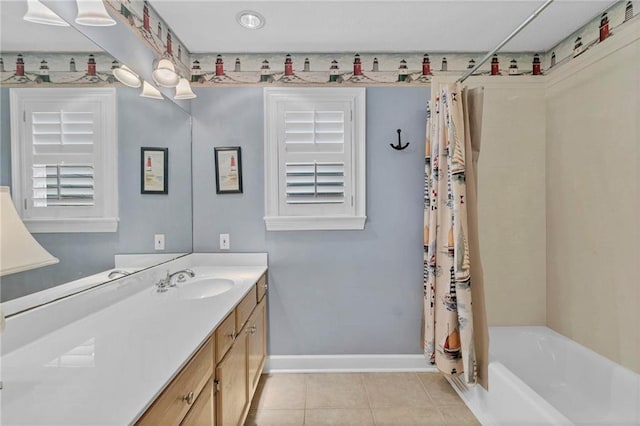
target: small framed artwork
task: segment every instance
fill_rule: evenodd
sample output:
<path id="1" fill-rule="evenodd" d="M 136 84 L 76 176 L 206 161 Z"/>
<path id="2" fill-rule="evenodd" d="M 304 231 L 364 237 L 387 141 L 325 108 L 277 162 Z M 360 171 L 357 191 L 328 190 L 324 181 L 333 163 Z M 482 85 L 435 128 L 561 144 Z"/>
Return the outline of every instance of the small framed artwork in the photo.
<path id="1" fill-rule="evenodd" d="M 168 194 L 168 148 L 163 148 L 141 147 L 141 194 Z"/>
<path id="2" fill-rule="evenodd" d="M 214 149 L 215 172 L 216 178 L 216 194 L 235 193 L 243 193 L 242 179 L 241 147 L 218 147 Z"/>

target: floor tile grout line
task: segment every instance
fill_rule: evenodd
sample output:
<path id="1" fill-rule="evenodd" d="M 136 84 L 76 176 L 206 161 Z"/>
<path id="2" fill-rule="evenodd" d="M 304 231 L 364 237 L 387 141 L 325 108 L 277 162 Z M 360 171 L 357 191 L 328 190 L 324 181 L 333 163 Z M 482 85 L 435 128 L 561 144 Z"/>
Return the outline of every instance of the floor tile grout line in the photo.
<path id="1" fill-rule="evenodd" d="M 360 373 L 360 378 L 362 386 L 363 386 L 368 405 L 369 410 L 373 424 L 374 426 L 376 425 L 376 421 L 373 410 L 373 407 L 370 399 L 368 390 L 365 381 L 365 374 L 368 374 L 366 373 Z"/>
<path id="2" fill-rule="evenodd" d="M 303 426 L 306 425 L 307 404 L 308 392 L 308 388 L 309 374 L 305 372 L 304 377 L 305 397 L 304 405 L 303 418 Z"/>
<path id="3" fill-rule="evenodd" d="M 422 380 L 418 374 L 417 372 L 415 373 L 414 373 L 422 388 L 433 405 L 438 405 L 429 392 L 426 385 Z M 434 373 L 430 373 L 428 374 L 432 374 Z M 435 373 L 438 374 L 440 373 Z"/>
<path id="4" fill-rule="evenodd" d="M 446 421 L 444 414 L 441 408 L 439 403 L 435 401 L 435 400 L 428 391 L 426 385 L 422 380 L 418 374 L 419 373 L 415 373 L 425 392 L 428 396 L 432 403 L 432 407 L 436 409 L 436 410 L 440 416 L 442 421 Z M 439 376 L 442 373 L 427 373 L 430 374 L 435 374 Z"/>

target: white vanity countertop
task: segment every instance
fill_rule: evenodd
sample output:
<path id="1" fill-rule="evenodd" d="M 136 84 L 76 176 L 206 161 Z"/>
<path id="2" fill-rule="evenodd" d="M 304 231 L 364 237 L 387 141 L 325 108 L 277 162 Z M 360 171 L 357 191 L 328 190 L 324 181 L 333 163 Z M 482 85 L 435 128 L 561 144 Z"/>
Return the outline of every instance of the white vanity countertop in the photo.
<path id="1" fill-rule="evenodd" d="M 94 313 L 46 334 L 2 356 L 2 378 L 4 389 L 0 392 L 1 422 L 2 426 L 17 425 L 125 425 L 134 422 L 189 359 L 212 331 L 237 304 L 266 270 L 266 255 L 248 255 L 250 260 L 265 259 L 250 266 L 237 255 L 199 255 L 189 256 L 135 275 L 144 277 L 145 285 L 143 289 Z M 180 299 L 176 288 L 164 293 L 158 293 L 151 279 L 159 277 L 169 268 L 172 272 L 190 266 L 199 274 L 200 265 L 205 265 L 207 275 L 232 279 L 237 283 L 231 290 L 211 298 L 191 300 Z M 110 286 L 109 291 L 117 292 L 124 284 Z M 12 325 L 12 320 L 20 316 L 7 320 L 7 331 Z M 123 283 L 132 278 L 126 277 L 119 281 Z"/>

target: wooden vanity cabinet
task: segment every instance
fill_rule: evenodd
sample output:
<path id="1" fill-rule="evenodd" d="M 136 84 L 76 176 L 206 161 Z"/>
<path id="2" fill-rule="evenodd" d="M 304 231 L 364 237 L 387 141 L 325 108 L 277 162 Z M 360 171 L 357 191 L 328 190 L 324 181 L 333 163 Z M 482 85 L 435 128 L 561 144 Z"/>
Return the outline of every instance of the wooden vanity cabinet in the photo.
<path id="1" fill-rule="evenodd" d="M 164 390 L 136 424 L 136 426 L 150 425 L 211 426 L 241 426 L 246 417 L 266 360 L 267 319 L 266 314 L 266 273 L 260 279 L 214 331 L 202 347 Z"/>
<path id="2" fill-rule="evenodd" d="M 266 360 L 266 299 L 263 293 L 257 291 L 259 284 L 264 282 L 264 275 L 256 286 L 243 300 L 236 309 L 236 324 L 245 323 L 237 335 L 232 347 L 221 362 L 217 364 L 216 373 L 216 381 L 218 389 L 216 396 L 217 426 L 232 426 L 241 425 L 246 417 L 261 374 Z M 247 310 L 247 306 L 252 306 L 252 311 Z M 257 300 L 260 294 L 261 300 Z"/>

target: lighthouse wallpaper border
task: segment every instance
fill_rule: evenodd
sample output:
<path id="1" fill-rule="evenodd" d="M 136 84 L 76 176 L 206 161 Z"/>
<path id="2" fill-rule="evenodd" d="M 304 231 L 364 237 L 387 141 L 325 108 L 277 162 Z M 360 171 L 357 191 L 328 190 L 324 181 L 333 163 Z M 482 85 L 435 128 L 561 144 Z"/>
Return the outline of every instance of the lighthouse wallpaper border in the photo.
<path id="1" fill-rule="evenodd" d="M 141 194 L 168 194 L 168 148 L 146 147 L 141 147 Z"/>
<path id="2" fill-rule="evenodd" d="M 234 147 L 215 147 L 214 152 L 216 192 L 218 194 L 243 193 L 242 176 L 241 147 L 238 146 Z"/>

